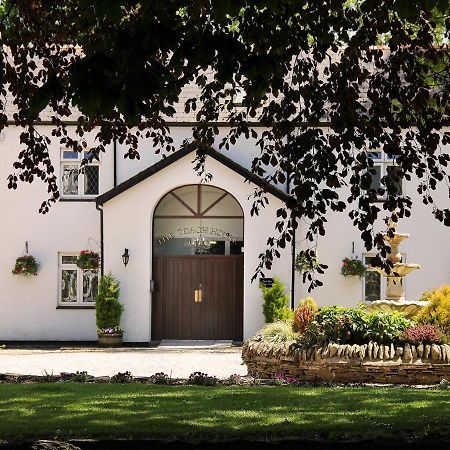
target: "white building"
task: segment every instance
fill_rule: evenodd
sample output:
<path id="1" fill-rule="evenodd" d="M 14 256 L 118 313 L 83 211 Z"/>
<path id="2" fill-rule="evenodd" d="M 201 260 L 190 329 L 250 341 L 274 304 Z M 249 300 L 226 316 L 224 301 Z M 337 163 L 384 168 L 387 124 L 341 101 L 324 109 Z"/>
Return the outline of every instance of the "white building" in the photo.
<path id="1" fill-rule="evenodd" d="M 125 149 L 119 145 L 111 146 L 98 164 L 91 165 L 84 174 L 74 175 L 71 170 L 80 164 L 82 156 L 61 148 L 58 142 L 51 143 L 51 156 L 60 180 L 61 199 L 46 215 L 38 214 L 39 205 L 48 195 L 43 183 L 20 184 L 16 191 L 8 191 L 6 179 L 19 152 L 19 130 L 9 126 L 5 131 L 1 142 L 0 195 L 4 209 L 0 217 L 1 237 L 0 268 L 0 341 L 93 341 L 97 339 L 93 295 L 98 274 L 78 269 L 73 260 L 80 250 L 89 249 L 102 253 L 102 270 L 117 277 L 121 284 L 121 300 L 125 307 L 122 322 L 125 342 L 143 343 L 163 339 L 232 339 L 238 341 L 249 337 L 263 325 L 261 293 L 257 282 L 251 282 L 260 252 L 265 249 L 267 238 L 275 234 L 276 211 L 286 197 L 286 186 L 270 187 L 268 193 L 270 204 L 256 216 L 251 216 L 252 196 L 261 181 L 248 170 L 258 148 L 252 139 L 238 141 L 231 151 L 211 150 L 205 165 L 213 180 L 203 185 L 193 167 L 194 147 L 182 150 L 164 159 L 154 153 L 150 141 L 142 141 L 140 148 L 141 159 L 132 161 L 123 159 Z M 346 214 L 329 213 L 327 235 L 320 240 L 318 250 L 320 261 L 330 266 L 323 277 L 324 286 L 311 293 L 320 306 L 336 304 L 354 306 L 361 301 L 383 297 L 384 287 L 377 274 L 371 273 L 367 280 L 341 277 L 340 272 L 343 257 L 368 258 L 358 233 Z M 399 231 L 410 232 L 411 238 L 401 245 L 406 261 L 420 264 L 423 268 L 409 276 L 405 284 L 407 299 L 417 299 L 422 292 L 449 281 L 450 268 L 449 247 L 449 229 L 433 218 L 429 207 L 422 204 L 413 181 L 402 187 L 414 201 L 412 218 L 400 222 Z M 288 293 L 295 292 L 295 302 L 309 294 L 299 275 L 292 272 L 292 248 L 286 248 L 267 277 L 278 276 L 285 284 Z M 27 277 L 11 274 L 16 257 L 24 255 L 26 248 L 42 264 L 37 277 Z M 189 122 L 171 126 L 172 134 L 178 146 L 190 133 Z M 381 152 L 376 156 L 378 169 L 382 174 L 391 163 Z M 305 248 L 304 229 L 300 228 L 297 233 L 294 251 Z M 204 239 L 209 241 L 210 247 L 201 255 L 195 246 Z M 448 194 L 442 190 L 436 196 L 441 205 L 448 206 Z M 50 137 L 52 127 L 39 124 L 39 131 Z M 126 248 L 130 254 L 126 267 L 121 258 Z M 94 133 L 86 139 L 94 146 Z"/>

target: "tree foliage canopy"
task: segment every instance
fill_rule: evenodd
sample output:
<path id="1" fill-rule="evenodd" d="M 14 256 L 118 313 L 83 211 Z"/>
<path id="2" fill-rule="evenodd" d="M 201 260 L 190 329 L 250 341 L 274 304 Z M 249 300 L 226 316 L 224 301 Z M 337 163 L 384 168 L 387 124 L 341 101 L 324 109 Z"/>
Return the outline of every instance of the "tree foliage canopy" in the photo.
<path id="1" fill-rule="evenodd" d="M 313 244 L 324 232 L 328 211 L 343 211 L 349 205 L 350 216 L 369 250 L 375 246 L 383 256 L 387 251 L 381 234 L 374 231 L 374 223 L 383 210 L 395 220 L 410 215 L 411 198 L 397 194 L 394 184 L 384 177 L 381 190 L 370 189 L 374 170 L 370 150 L 382 149 L 388 154 L 397 154 L 395 177 L 408 182 L 413 174 L 420 179 L 419 191 L 435 218 L 450 226 L 450 209 L 434 202 L 433 192 L 441 181 L 449 186 L 448 164 L 450 157 L 441 147 L 450 142 L 448 129 L 450 68 L 447 44 L 450 26 L 448 0 L 416 0 L 413 8 L 409 0 L 326 0 L 322 1 L 282 0 L 154 0 L 147 2 L 120 0 L 62 0 L 54 2 L 16 0 L 6 2 L 0 27 L 2 49 L 1 62 L 0 129 L 8 125 L 5 100 L 12 95 L 17 110 L 11 123 L 20 126 L 22 147 L 9 179 L 9 188 L 16 188 L 19 181 L 30 182 L 39 177 L 48 184 L 50 196 L 40 207 L 44 213 L 59 196 L 57 182 L 47 148 L 50 140 L 38 133 L 39 114 L 47 107 L 52 111 L 53 135 L 63 145 L 82 151 L 86 131 L 97 130 L 98 146 L 93 150 L 96 157 L 115 139 L 128 147 L 127 158 L 138 158 L 138 137 L 152 138 L 157 152 L 175 151 L 168 124 L 181 100 L 186 111 L 196 115 L 191 139 L 198 142 L 198 170 L 202 170 L 205 157 L 201 150 L 215 142 L 221 116 L 226 115 L 230 130 L 219 146 L 228 148 L 241 136 L 256 138 L 262 152 L 253 162 L 253 171 L 271 182 L 285 183 L 288 177 L 292 195 L 285 208 L 278 210 L 277 236 L 269 239 L 266 251 L 261 254 L 260 268 L 270 268 L 273 258 L 287 245 L 300 221 L 307 222 L 307 237 Z M 74 106 L 80 111 L 75 136 L 70 136 L 66 122 Z M 200 94 L 188 99 L 180 98 L 187 85 L 196 86 Z M 265 204 L 263 193 L 255 195 L 255 210 Z M 382 194 L 385 199 L 382 204 L 373 202 Z M 234 102 L 237 96 L 243 97 L 240 107 Z M 253 127 L 256 121 L 265 128 Z"/>

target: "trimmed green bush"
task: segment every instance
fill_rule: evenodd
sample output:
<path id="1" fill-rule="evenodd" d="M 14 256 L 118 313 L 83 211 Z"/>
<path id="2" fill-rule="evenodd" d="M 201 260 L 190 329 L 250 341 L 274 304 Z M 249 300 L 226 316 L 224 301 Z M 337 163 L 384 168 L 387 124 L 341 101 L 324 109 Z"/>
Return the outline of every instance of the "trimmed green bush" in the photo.
<path id="1" fill-rule="evenodd" d="M 266 323 L 271 323 L 280 320 L 288 320 L 293 318 L 293 311 L 288 306 L 289 296 L 284 293 L 285 287 L 276 276 L 271 287 L 260 286 L 262 290 L 263 302 L 263 312 Z"/>
<path id="2" fill-rule="evenodd" d="M 373 341 L 380 343 L 384 343 L 395 342 L 399 340 L 402 333 L 414 323 L 407 319 L 400 313 L 396 311 L 380 311 L 368 312 L 362 305 L 355 308 L 350 308 L 331 306 L 320 309 L 299 339 L 300 344 L 305 346 L 322 345 L 330 342 L 334 342 L 342 344 L 361 344 Z"/>
<path id="3" fill-rule="evenodd" d="M 101 277 L 99 281 L 98 293 L 97 293 L 95 301 L 96 317 L 97 328 L 101 333 L 104 330 L 115 330 L 115 332 L 120 331 L 120 322 L 123 310 L 123 305 L 119 302 L 120 286 L 119 281 L 114 278 L 110 273 Z"/>
<path id="4" fill-rule="evenodd" d="M 404 315 L 397 311 L 375 311 L 367 314 L 365 321 L 365 330 L 363 330 L 365 341 L 375 341 L 379 343 L 385 343 L 396 342 L 404 331 L 414 323 L 410 320 L 406 319 Z"/>

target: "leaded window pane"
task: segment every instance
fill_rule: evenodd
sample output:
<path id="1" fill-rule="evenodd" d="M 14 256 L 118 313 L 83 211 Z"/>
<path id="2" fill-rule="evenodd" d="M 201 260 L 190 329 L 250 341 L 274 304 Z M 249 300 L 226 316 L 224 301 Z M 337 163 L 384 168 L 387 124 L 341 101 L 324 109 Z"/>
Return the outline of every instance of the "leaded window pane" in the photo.
<path id="1" fill-rule="evenodd" d="M 378 190 L 380 188 L 381 184 L 381 166 L 379 165 L 377 165 L 372 168 L 372 171 L 375 171 L 375 173 L 372 172 L 371 175 L 372 175 L 372 179 L 370 188 L 374 190 Z"/>
<path id="2" fill-rule="evenodd" d="M 77 270 L 63 269 L 61 273 L 61 303 L 68 303 L 77 302 Z"/>
<path id="3" fill-rule="evenodd" d="M 78 195 L 78 165 L 64 165 L 63 168 L 62 182 L 63 186 L 63 195 Z"/>
<path id="4" fill-rule="evenodd" d="M 99 166 L 84 166 L 84 194 L 89 195 L 98 195 L 99 191 Z"/>
<path id="5" fill-rule="evenodd" d="M 366 273 L 365 278 L 365 300 L 369 302 L 380 300 L 381 296 L 381 275 L 377 272 L 368 270 Z"/>
<path id="6" fill-rule="evenodd" d="M 387 166 L 386 169 L 387 173 L 386 174 L 386 184 L 389 190 L 393 189 L 392 190 L 394 194 L 398 195 L 402 195 L 402 181 L 400 177 L 398 175 L 399 170 L 400 170 L 398 166 Z"/>
<path id="7" fill-rule="evenodd" d="M 98 271 L 94 270 L 83 270 L 83 302 L 91 303 L 95 301 L 95 297 L 97 293 L 98 287 Z"/>

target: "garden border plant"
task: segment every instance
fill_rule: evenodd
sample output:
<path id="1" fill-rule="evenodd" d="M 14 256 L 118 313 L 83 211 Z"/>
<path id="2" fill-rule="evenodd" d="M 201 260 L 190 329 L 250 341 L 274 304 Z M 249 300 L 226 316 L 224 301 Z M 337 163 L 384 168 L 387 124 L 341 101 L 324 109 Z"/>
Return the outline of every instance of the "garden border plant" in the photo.
<path id="1" fill-rule="evenodd" d="M 450 378 L 450 345 L 446 344 L 449 339 L 447 327 L 450 314 L 445 307 L 450 300 L 450 287 L 444 286 L 438 289 L 425 294 L 428 300 L 432 299 L 415 320 L 406 318 L 401 312 L 390 310 L 368 310 L 366 306 L 361 304 L 355 308 L 335 306 L 317 308 L 313 299 L 309 298 L 300 301 L 295 311 L 293 320 L 268 324 L 253 338 L 244 344 L 242 355 L 252 375 L 262 374 L 266 377 L 285 372 L 287 376 L 299 376 L 309 380 L 316 378 L 345 380 L 346 369 L 349 377 L 356 376 L 356 381 L 393 382 L 413 383 L 427 380 L 434 383 L 446 378 Z"/>

